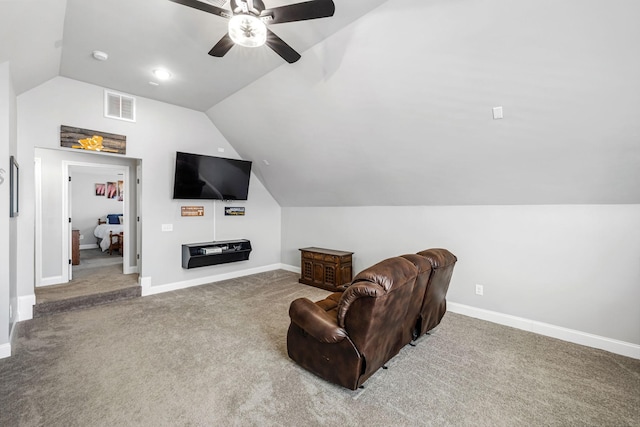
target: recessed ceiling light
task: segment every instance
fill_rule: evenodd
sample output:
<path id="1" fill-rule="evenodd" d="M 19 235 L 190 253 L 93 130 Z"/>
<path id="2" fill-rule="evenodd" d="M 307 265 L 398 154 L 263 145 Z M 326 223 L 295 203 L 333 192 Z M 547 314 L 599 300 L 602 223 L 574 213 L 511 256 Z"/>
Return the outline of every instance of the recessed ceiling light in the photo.
<path id="1" fill-rule="evenodd" d="M 104 52 L 95 50 L 97 51 L 93 51 L 92 54 L 93 58 L 100 61 L 106 61 L 108 58 L 108 54 Z"/>
<path id="2" fill-rule="evenodd" d="M 152 81 L 150 81 L 149 84 L 153 86 L 159 86 L 159 83 Z"/>
<path id="3" fill-rule="evenodd" d="M 172 75 L 169 71 L 165 69 L 159 68 L 160 69 L 155 69 L 154 68 L 153 73 L 155 77 L 161 80 L 167 80 L 172 77 Z"/>

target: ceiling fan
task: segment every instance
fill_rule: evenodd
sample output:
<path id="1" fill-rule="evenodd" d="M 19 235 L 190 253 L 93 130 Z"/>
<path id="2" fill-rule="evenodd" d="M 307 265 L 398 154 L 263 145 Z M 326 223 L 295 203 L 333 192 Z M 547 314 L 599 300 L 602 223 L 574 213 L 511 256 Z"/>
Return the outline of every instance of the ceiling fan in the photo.
<path id="1" fill-rule="evenodd" d="M 257 47 L 265 44 L 290 64 L 300 59 L 301 55 L 266 27 L 267 24 L 275 24 L 321 18 L 333 16 L 335 9 L 334 0 L 313 0 L 295 4 L 267 9 L 262 0 L 230 0 L 231 11 L 197 0 L 170 0 L 170 1 L 229 19 L 229 32 L 210 50 L 209 55 L 222 58 L 236 43 L 248 47 Z"/>

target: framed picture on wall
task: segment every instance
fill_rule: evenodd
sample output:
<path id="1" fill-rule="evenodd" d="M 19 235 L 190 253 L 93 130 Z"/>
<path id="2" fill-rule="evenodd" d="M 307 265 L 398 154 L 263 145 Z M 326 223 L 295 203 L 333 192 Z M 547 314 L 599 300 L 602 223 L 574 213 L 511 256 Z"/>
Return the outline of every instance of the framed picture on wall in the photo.
<path id="1" fill-rule="evenodd" d="M 107 194 L 107 198 L 117 198 L 117 186 L 116 182 L 107 182 L 107 186 L 106 188 Z"/>
<path id="2" fill-rule="evenodd" d="M 96 183 L 95 186 L 95 195 L 98 196 L 105 196 L 106 192 L 106 184 L 102 183 Z"/>
<path id="3" fill-rule="evenodd" d="M 10 217 L 17 217 L 19 213 L 19 166 L 14 156 L 10 156 Z"/>
<path id="4" fill-rule="evenodd" d="M 118 201 L 123 201 L 124 199 L 124 183 L 122 180 L 118 180 L 117 182 L 118 192 Z"/>

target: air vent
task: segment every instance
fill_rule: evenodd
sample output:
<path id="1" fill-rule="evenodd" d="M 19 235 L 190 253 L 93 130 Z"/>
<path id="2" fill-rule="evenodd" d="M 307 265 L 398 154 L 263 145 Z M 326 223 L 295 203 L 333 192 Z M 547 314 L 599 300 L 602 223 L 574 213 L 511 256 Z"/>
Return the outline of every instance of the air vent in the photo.
<path id="1" fill-rule="evenodd" d="M 136 118 L 135 111 L 135 98 L 127 95 L 105 90 L 105 117 L 135 122 Z"/>
<path id="2" fill-rule="evenodd" d="M 227 0 L 207 0 L 208 2 L 215 6 L 221 7 L 225 5 L 227 2 Z"/>

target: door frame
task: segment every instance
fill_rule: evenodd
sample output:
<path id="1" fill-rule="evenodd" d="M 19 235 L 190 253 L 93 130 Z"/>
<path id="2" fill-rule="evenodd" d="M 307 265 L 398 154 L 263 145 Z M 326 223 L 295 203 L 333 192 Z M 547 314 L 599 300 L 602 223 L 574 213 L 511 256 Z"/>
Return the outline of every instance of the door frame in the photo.
<path id="1" fill-rule="evenodd" d="M 77 166 L 107 169 L 123 172 L 125 184 L 129 189 L 131 176 L 129 166 L 112 164 L 86 162 L 63 160 L 62 165 L 63 172 L 62 175 L 62 228 L 63 232 L 62 245 L 62 283 L 67 283 L 70 279 L 70 268 L 69 261 L 71 258 L 71 237 L 72 223 L 69 222 L 71 201 L 70 186 L 69 179 L 72 167 Z M 136 252 L 136 248 L 132 247 L 130 239 L 125 238 L 123 250 L 123 274 L 129 274 L 137 272 L 137 265 L 131 265 L 130 252 Z M 123 203 L 123 216 L 125 219 L 125 235 L 131 233 L 137 226 L 130 216 L 131 191 L 125 191 Z"/>

